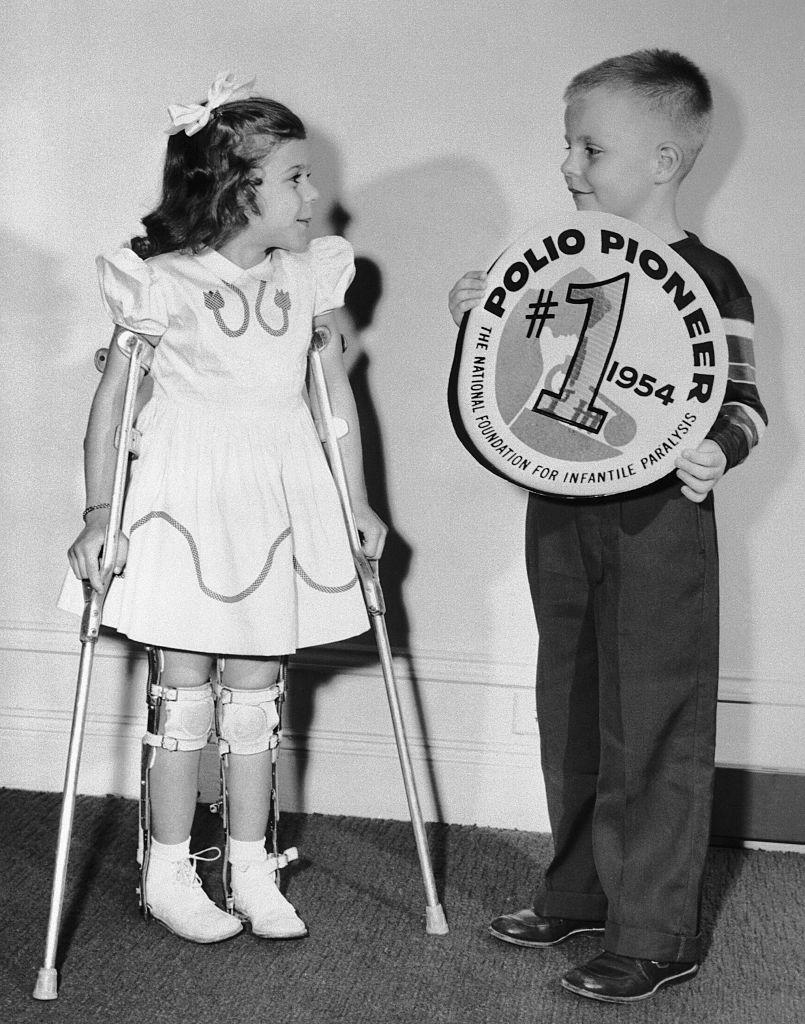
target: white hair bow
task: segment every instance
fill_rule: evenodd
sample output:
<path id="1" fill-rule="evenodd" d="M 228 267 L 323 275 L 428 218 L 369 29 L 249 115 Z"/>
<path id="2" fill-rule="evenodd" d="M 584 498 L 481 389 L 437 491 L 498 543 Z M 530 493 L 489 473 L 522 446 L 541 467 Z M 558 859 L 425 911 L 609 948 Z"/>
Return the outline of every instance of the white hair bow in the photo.
<path id="1" fill-rule="evenodd" d="M 255 78 L 237 83 L 233 72 L 219 72 L 209 89 L 206 102 L 202 104 L 173 104 L 167 108 L 173 125 L 166 129 L 166 133 L 172 135 L 182 131 L 188 136 L 192 136 L 206 126 L 209 120 L 212 110 L 248 91 L 254 86 Z"/>

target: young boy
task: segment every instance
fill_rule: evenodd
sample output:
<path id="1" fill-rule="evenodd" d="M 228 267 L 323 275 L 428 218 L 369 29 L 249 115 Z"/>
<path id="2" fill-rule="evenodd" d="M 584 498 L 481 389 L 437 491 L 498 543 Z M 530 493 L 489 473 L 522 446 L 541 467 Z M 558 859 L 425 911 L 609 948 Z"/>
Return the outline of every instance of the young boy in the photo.
<path id="1" fill-rule="evenodd" d="M 718 672 L 718 595 L 716 538 L 712 490 L 725 471 L 744 460 L 768 422 L 755 385 L 752 300 L 733 265 L 682 229 L 676 215 L 676 194 L 707 136 L 712 104 L 708 81 L 688 59 L 669 51 L 647 50 L 607 60 L 575 76 L 565 93 L 567 157 L 561 168 L 577 209 L 614 213 L 649 228 L 685 258 L 705 281 L 724 320 L 729 344 L 730 372 L 724 404 L 707 439 L 675 460 L 676 471 L 653 486 L 607 499 L 569 501 L 530 493 L 526 523 L 526 563 L 539 633 L 537 704 L 542 763 L 555 853 L 532 907 L 493 920 L 491 934 L 503 941 L 536 948 L 551 946 L 579 934 L 603 931 L 604 953 L 562 977 L 562 985 L 579 996 L 624 1003 L 651 997 L 664 984 L 692 979 L 699 967 L 698 915 L 712 800 Z M 475 271 L 463 276 L 450 292 L 449 307 L 456 323 L 484 297 L 485 273 Z"/>

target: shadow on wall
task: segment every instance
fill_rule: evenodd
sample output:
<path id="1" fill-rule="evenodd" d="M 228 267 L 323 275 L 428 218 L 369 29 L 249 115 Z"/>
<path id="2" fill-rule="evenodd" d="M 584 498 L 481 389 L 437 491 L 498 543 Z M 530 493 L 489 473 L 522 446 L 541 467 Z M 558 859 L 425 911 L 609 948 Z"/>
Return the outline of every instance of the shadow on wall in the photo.
<path id="1" fill-rule="evenodd" d="M 372 326 L 383 289 L 383 278 L 378 262 L 355 251 L 355 277 L 346 295 L 344 314 L 348 346 L 345 360 L 359 415 L 365 476 L 370 505 L 390 528 L 382 560 L 382 585 L 387 608 L 386 623 L 391 641 L 396 646 L 407 647 L 408 624 L 402 596 L 402 583 L 407 574 L 411 555 L 411 547 L 394 528 L 388 497 L 380 422 L 369 385 L 370 356 L 362 339 L 363 332 Z M 336 234 L 349 239 L 349 226 L 353 218 L 343 204 L 340 155 L 336 146 L 314 130 L 308 134 L 313 152 L 314 180 L 320 195 L 314 214 L 313 236 Z M 302 810 L 307 764 L 306 739 L 309 735 L 315 715 L 315 691 L 330 679 L 326 674 L 310 675 L 294 672 L 291 678 L 287 711 L 287 724 L 301 743 L 296 758 L 298 805 Z M 368 633 L 356 641 L 334 646 L 348 646 L 359 663 L 371 664 L 377 661 L 372 634 Z"/>
<path id="2" fill-rule="evenodd" d="M 448 156 L 382 176 L 350 196 L 347 205 L 354 219 L 350 234 L 358 252 L 369 250 L 383 268 L 383 298 L 377 314 L 377 328 L 367 341 L 378 390 L 386 397 L 380 412 L 387 436 L 386 465 L 408 507 L 419 502 L 433 511 L 418 518 L 427 524 L 427 537 L 407 539 L 413 548 L 412 560 L 438 555 L 439 564 L 450 566 L 447 575 L 436 564 L 418 569 L 447 601 L 460 601 L 466 586 L 478 585 L 465 549 L 475 535 L 488 537 L 500 532 L 502 488 L 471 458 L 455 436 L 448 413 L 447 386 L 457 333 L 447 307 L 448 291 L 463 272 L 487 266 L 510 240 L 510 218 L 500 185 L 488 167 L 467 157 Z M 501 576 L 509 569 L 501 562 Z"/>
<path id="3" fill-rule="evenodd" d="M 744 280 L 752 296 L 756 323 L 755 351 L 759 392 L 769 417 L 770 425 L 758 448 L 751 453 L 746 463 L 731 470 L 716 488 L 716 503 L 721 554 L 721 578 L 722 610 L 721 649 L 727 671 L 752 677 L 756 674 L 757 612 L 780 587 L 762 558 L 756 555 L 762 551 L 763 541 L 754 552 L 747 541 L 768 531 L 768 519 L 791 487 L 796 492 L 796 475 L 802 472 L 802 449 L 797 445 L 793 414 L 785 405 L 785 382 L 790 379 L 796 363 L 779 342 L 784 336 L 782 319 L 765 287 L 756 277 L 743 273 Z M 742 271 L 740 253 L 735 253 L 735 262 Z M 776 438 L 785 438 L 785 448 L 776 443 Z M 796 601 L 796 594 L 779 599 Z"/>
<path id="4" fill-rule="evenodd" d="M 388 483 L 390 467 L 414 500 L 439 504 L 444 486 L 454 487 L 443 478 L 445 458 L 438 458 L 440 478 L 434 475 L 429 453 L 459 446 L 452 434 L 446 408 L 446 387 L 455 334 L 446 305 L 447 291 L 457 277 L 477 261 L 476 253 L 496 253 L 507 230 L 507 216 L 497 183 L 479 163 L 449 157 L 383 177 L 356 193 L 346 195 L 341 184 L 341 155 L 331 140 L 311 131 L 315 184 L 320 193 L 315 234 L 338 233 L 352 242 L 356 255 L 356 277 L 346 296 L 346 313 L 351 331 L 346 359 L 361 424 L 365 471 L 370 503 L 390 528 L 381 566 L 387 626 L 398 659 L 404 660 L 417 721 L 406 723 L 412 740 L 423 747 L 437 820 L 442 818 L 440 798 L 430 756 L 430 733 L 411 650 L 410 624 L 406 601 L 406 581 L 417 556 L 417 539 L 403 535 L 396 525 L 397 514 Z M 294 673 L 289 690 L 287 725 L 302 742 L 296 759 L 298 807 L 302 810 L 307 760 L 304 748 L 315 719 L 315 690 L 329 681 L 325 674 Z M 347 645 L 356 659 L 370 665 L 377 660 L 373 640 L 368 634 Z M 447 551 L 456 545 L 456 522 L 439 517 Z M 390 731 L 390 721 L 378 722 L 378 732 Z M 460 494 L 455 494 L 455 509 L 465 508 Z M 377 407 L 377 395 L 385 397 L 382 409 Z M 413 452 L 415 466 L 406 464 Z M 441 583 L 434 569 L 434 585 Z M 490 509 L 490 530 L 495 517 Z"/>
<path id="5" fill-rule="evenodd" d="M 752 650 L 758 586 L 757 568 L 746 540 L 763 528 L 763 522 L 798 463 L 801 453 L 789 448 L 782 463 L 773 448 L 774 436 L 794 438 L 790 414 L 784 407 L 785 354 L 777 340 L 782 337 L 782 319 L 760 281 L 747 273 L 745 255 L 751 248 L 752 239 L 745 238 L 743 250 L 724 252 L 742 275 L 753 299 L 757 327 L 755 351 L 760 394 L 770 416 L 771 430 L 745 465 L 733 469 L 715 491 L 722 548 L 721 583 L 722 601 L 728 614 L 722 616 L 722 650 L 740 650 L 742 671 L 752 671 Z M 714 101 L 714 116 L 711 134 L 692 172 L 680 191 L 681 225 L 700 235 L 704 244 L 722 250 L 722 240 L 704 229 L 709 204 L 724 186 L 734 166 L 741 163 L 746 131 L 744 102 L 719 75 L 710 78 Z"/>
<path id="6" fill-rule="evenodd" d="M 711 201 L 724 186 L 734 165 L 739 162 L 746 131 L 746 120 L 743 108 L 736 94 L 732 92 L 726 81 L 719 76 L 709 76 L 714 106 L 714 113 L 710 135 L 686 181 L 682 184 L 679 196 L 679 206 L 680 220 L 683 227 L 700 235 L 707 216 L 707 209 Z M 713 239 L 713 244 L 718 249 L 718 239 Z M 708 244 L 707 239 L 702 237 L 703 243 Z"/>

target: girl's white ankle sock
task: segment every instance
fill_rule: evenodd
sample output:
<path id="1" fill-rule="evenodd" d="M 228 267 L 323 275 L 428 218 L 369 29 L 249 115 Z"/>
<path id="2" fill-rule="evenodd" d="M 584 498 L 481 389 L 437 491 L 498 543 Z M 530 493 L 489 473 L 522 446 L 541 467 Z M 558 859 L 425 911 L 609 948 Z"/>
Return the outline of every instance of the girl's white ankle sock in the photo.
<path id="1" fill-rule="evenodd" d="M 230 838 L 229 843 L 229 862 L 233 865 L 244 865 L 261 862 L 266 859 L 265 840 L 249 841 L 243 841 Z"/>
<path id="2" fill-rule="evenodd" d="M 190 836 L 184 841 L 177 844 L 163 844 L 154 839 L 151 840 L 150 847 L 150 856 L 155 859 L 174 862 L 189 859 L 190 855 Z"/>

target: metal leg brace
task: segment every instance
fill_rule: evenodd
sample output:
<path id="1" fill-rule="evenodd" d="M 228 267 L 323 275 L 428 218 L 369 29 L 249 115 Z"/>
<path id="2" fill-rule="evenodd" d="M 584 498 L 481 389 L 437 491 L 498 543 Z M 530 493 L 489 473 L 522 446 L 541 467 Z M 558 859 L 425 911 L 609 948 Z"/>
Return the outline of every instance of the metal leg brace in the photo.
<path id="1" fill-rule="evenodd" d="M 117 452 L 110 512 L 105 538 L 101 567 L 105 588 L 100 594 L 92 590 L 85 584 L 85 606 L 80 629 L 81 651 L 57 840 L 54 872 L 43 965 L 39 970 L 33 996 L 40 1000 L 52 1000 L 58 997 L 56 958 L 65 891 L 79 770 L 95 645 L 99 636 L 103 607 L 115 563 L 130 456 L 132 451 L 133 424 L 140 371 L 147 366 L 152 350 L 147 340 L 129 332 L 118 335 L 117 343 L 128 352 L 130 359 L 121 419 L 117 439 Z"/>
<path id="2" fill-rule="evenodd" d="M 160 648 L 147 648 L 149 664 L 147 691 L 148 721 L 142 744 L 140 796 L 140 839 L 138 853 L 140 868 L 139 892 L 141 912 L 147 920 L 149 911 L 146 887 L 151 850 L 151 804 L 150 775 L 155 761 L 157 749 L 173 752 L 180 751 L 188 752 L 199 751 L 206 745 L 213 731 L 214 719 L 213 691 L 209 683 L 191 687 L 172 687 L 163 685 L 164 654 Z"/>
<path id="3" fill-rule="evenodd" d="M 268 828 L 272 852 L 268 855 L 269 865 L 278 883 L 278 871 L 299 858 L 297 847 L 289 847 L 280 854 L 278 842 L 278 829 L 280 817 L 278 790 L 278 757 L 282 734 L 282 715 L 287 683 L 287 658 L 281 658 L 277 682 L 269 691 L 236 691 L 226 687 L 224 679 L 225 659 L 218 657 L 214 684 L 215 698 L 215 728 L 219 750 L 221 786 L 220 810 L 225 836 L 225 847 L 222 866 L 222 878 L 226 907 L 229 913 L 234 914 L 234 899 L 231 888 L 229 859 L 230 841 L 229 806 L 227 777 L 230 753 L 255 753 L 266 749 L 270 750 L 271 766 L 271 781 Z M 227 709 L 239 705 L 254 709 L 255 705 L 268 703 L 261 695 L 270 696 L 277 717 L 267 738 L 259 738 L 251 744 L 244 740 L 233 742 L 231 725 L 226 721 Z"/>
<path id="4" fill-rule="evenodd" d="M 155 756 L 155 749 L 143 743 L 141 750 L 140 794 L 139 805 L 139 838 L 138 849 L 139 883 L 138 891 L 139 906 L 143 917 L 148 921 L 148 909 L 146 881 L 151 849 L 151 820 L 150 773 Z M 147 648 L 148 661 L 147 696 L 148 715 L 147 722 L 147 732 L 158 733 L 160 729 L 160 699 L 151 697 L 152 685 L 160 686 L 164 662 L 163 650 L 159 648 Z"/>
<path id="5" fill-rule="evenodd" d="M 332 337 L 327 327 L 319 327 L 314 330 L 309 355 L 309 364 L 318 407 L 326 454 L 339 496 L 352 554 L 377 643 L 408 804 L 426 895 L 426 930 L 428 934 L 445 934 L 449 931 L 443 909 L 439 901 L 401 713 L 390 645 L 385 623 L 385 603 L 377 572 L 363 553 L 352 507 L 320 353 Z"/>

